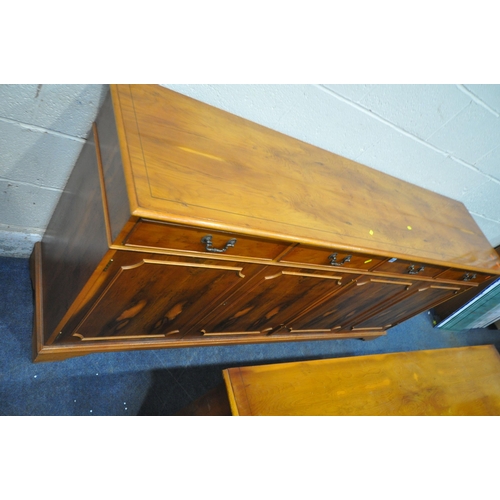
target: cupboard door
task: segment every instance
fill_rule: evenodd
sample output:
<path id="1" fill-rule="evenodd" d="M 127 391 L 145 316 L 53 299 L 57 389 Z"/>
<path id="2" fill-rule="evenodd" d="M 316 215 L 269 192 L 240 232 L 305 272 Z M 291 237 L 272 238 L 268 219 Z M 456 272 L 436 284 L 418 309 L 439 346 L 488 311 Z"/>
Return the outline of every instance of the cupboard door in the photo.
<path id="1" fill-rule="evenodd" d="M 408 281 L 401 281 L 362 277 L 347 285 L 342 292 L 314 308 L 299 315 L 287 324 L 292 333 L 303 333 L 327 331 L 344 330 L 352 325 L 359 315 L 376 308 L 384 303 L 391 303 L 399 296 L 405 293 L 412 283 Z"/>
<path id="2" fill-rule="evenodd" d="M 83 340 L 106 340 L 152 338 L 179 338 L 183 336 L 190 324 L 209 309 L 216 306 L 235 287 L 242 284 L 244 278 L 241 267 L 147 259 L 143 259 L 135 264 L 121 266 L 113 278 L 75 329 L 73 336 Z"/>
<path id="3" fill-rule="evenodd" d="M 192 333 L 207 336 L 232 335 L 264 335 L 280 328 L 292 317 L 297 315 L 299 311 L 306 310 L 318 302 L 340 291 L 343 278 L 351 280 L 353 275 L 345 276 L 340 273 L 325 274 L 285 269 L 277 272 L 275 268 L 269 268 L 255 280 L 253 285 L 233 296 L 235 300 L 223 304 L 218 313 L 206 318 L 200 325 L 199 329 Z"/>
<path id="4" fill-rule="evenodd" d="M 464 287 L 425 282 L 421 283 L 416 283 L 412 289 L 408 291 L 408 295 L 401 296 L 399 301 L 393 304 L 389 304 L 387 308 L 375 313 L 368 318 L 358 322 L 353 326 L 352 330 L 371 329 L 386 329 L 399 323 L 413 316 L 429 309 L 448 299 L 464 290 Z"/>

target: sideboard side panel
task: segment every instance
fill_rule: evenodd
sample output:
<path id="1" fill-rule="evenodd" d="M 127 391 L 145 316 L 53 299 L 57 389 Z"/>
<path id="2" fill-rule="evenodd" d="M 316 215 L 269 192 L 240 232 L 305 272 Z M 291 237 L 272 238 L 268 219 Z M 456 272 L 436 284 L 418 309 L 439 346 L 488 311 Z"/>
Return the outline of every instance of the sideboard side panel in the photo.
<path id="1" fill-rule="evenodd" d="M 44 341 L 50 343 L 56 334 L 55 329 L 78 295 L 90 278 L 108 250 L 106 233 L 96 155 L 95 143 L 92 132 L 90 133 L 53 214 L 42 240 L 43 283 Z"/>

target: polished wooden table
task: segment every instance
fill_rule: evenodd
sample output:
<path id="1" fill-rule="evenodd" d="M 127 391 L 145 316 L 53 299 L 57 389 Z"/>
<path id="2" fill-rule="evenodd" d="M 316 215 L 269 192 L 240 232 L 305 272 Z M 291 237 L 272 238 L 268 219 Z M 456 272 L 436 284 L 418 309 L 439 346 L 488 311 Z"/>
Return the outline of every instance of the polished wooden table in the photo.
<path id="1" fill-rule="evenodd" d="M 232 415 L 248 416 L 253 415 L 283 416 L 294 415 L 300 416 L 343 415 L 357 416 L 424 415 L 500 415 L 500 355 L 493 345 L 430 350 L 360 356 L 234 368 L 223 370 L 226 390 L 213 390 L 210 405 L 205 398 L 203 407 L 212 409 L 212 414 L 217 414 L 218 409 L 222 409 L 221 414 L 229 414 L 228 399 Z M 185 412 L 181 414 L 204 414 L 199 404 L 197 412 Z"/>

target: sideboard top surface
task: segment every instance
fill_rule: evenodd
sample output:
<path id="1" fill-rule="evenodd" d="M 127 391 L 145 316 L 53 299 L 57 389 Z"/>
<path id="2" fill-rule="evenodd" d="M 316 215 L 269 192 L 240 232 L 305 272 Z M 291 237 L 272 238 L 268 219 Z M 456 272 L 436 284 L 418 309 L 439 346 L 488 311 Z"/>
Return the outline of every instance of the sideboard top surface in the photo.
<path id="1" fill-rule="evenodd" d="M 500 274 L 500 259 L 463 204 L 267 128 L 157 85 L 112 85 L 111 89 L 127 184 L 131 213 L 136 216 L 225 230 L 307 244 L 370 252 L 386 256 L 413 258 L 457 267 L 465 266 Z"/>

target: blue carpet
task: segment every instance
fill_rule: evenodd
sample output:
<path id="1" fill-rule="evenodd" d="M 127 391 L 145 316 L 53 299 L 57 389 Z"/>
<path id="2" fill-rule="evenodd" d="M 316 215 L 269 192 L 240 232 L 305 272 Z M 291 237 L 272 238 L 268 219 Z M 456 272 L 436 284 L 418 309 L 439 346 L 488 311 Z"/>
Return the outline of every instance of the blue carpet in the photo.
<path id="1" fill-rule="evenodd" d="M 33 364 L 31 360 L 31 343 L 33 312 L 33 296 L 27 259 L 0 258 L 0 415 L 9 416 L 30 415 L 34 416 L 77 415 L 90 416 L 173 415 L 195 399 L 222 382 L 221 370 L 229 367 L 307 359 L 313 359 L 477 345 L 493 344 L 500 350 L 500 332 L 495 329 L 481 329 L 461 331 L 445 331 L 433 328 L 431 314 L 423 313 L 389 330 L 386 336 L 372 341 L 364 342 L 356 339 L 233 346 L 220 346 L 196 348 L 95 354 L 58 362 Z"/>

